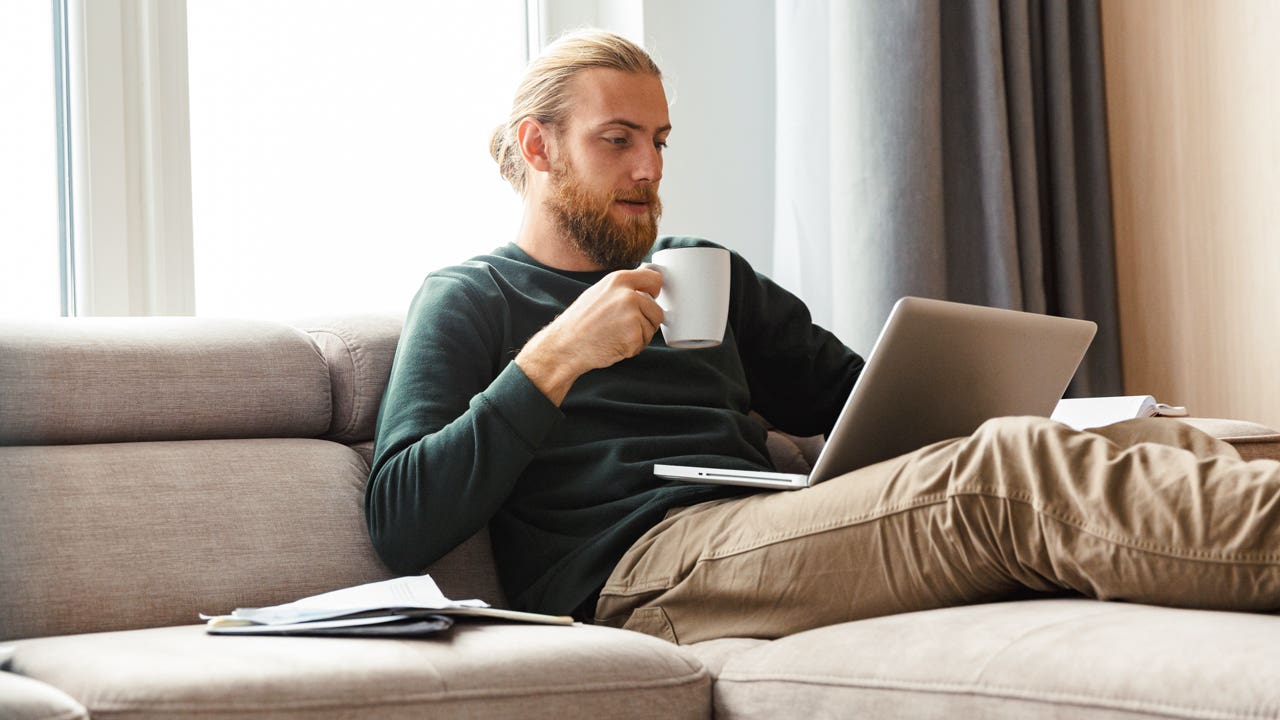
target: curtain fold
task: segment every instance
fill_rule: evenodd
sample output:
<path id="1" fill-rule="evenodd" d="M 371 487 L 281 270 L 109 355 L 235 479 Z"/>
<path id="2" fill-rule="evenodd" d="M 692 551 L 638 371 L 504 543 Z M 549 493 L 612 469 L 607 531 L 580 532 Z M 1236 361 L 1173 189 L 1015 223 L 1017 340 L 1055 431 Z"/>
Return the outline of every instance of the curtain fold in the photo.
<path id="1" fill-rule="evenodd" d="M 1097 0 L 898 0 L 894 2 L 778 0 L 778 174 L 775 276 L 807 300 L 817 319 L 861 352 L 869 350 L 892 304 L 903 295 L 917 295 L 1094 320 L 1100 330 L 1072 386 L 1072 394 L 1105 395 L 1122 393 L 1118 334 L 1100 34 Z"/>

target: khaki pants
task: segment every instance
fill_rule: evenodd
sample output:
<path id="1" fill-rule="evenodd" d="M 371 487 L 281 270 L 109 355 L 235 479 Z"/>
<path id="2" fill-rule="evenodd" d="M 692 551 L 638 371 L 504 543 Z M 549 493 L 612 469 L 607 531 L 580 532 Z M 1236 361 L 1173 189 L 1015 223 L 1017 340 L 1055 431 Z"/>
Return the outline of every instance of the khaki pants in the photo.
<path id="1" fill-rule="evenodd" d="M 1244 463 L 1234 449 L 1180 422 L 1164 419 L 1133 420 L 1083 434 L 1042 418 L 1005 418 L 989 421 L 970 437 L 942 442 L 803 490 L 760 494 L 675 510 L 631 547 L 602 588 L 596 620 L 684 643 L 731 636 L 773 638 L 819 626 L 895 613 L 1004 599 L 1024 592 L 1072 592 L 1098 598 L 1212 609 L 1273 610 L 1280 608 L 1280 463 L 1267 460 Z"/>

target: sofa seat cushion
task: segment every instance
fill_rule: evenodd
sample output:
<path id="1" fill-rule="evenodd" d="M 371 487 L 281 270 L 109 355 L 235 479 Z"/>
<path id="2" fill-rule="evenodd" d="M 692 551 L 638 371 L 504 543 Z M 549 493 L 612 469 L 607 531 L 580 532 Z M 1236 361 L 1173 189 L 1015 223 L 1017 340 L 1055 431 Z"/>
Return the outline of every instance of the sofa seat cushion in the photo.
<path id="1" fill-rule="evenodd" d="M 210 636 L 198 625 L 18 640 L 11 669 L 61 689 L 87 707 L 93 718 L 214 716 L 224 718 L 464 717 L 469 718 L 704 718 L 710 716 L 710 676 L 697 660 L 680 648 L 638 633 L 585 625 L 555 626 L 459 622 L 451 631 L 426 639 L 376 639 Z"/>
<path id="2" fill-rule="evenodd" d="M 7 720 L 80 720 L 89 718 L 88 711 L 81 705 L 61 691 L 45 683 L 13 673 L 0 671 L 0 718 Z"/>
<path id="3" fill-rule="evenodd" d="M 755 638 L 721 638 L 683 646 L 697 657 L 702 664 L 706 667 L 713 677 L 718 676 L 727 662 L 735 656 L 755 647 L 770 644 L 770 640 Z"/>
<path id="4" fill-rule="evenodd" d="M 742 650 L 722 664 L 715 685 L 716 718 L 841 717 L 876 718 L 1255 718 L 1280 716 L 1280 619 L 1267 615 L 1185 610 L 1077 599 L 1051 599 L 988 604 L 890 616 L 817 629 Z"/>

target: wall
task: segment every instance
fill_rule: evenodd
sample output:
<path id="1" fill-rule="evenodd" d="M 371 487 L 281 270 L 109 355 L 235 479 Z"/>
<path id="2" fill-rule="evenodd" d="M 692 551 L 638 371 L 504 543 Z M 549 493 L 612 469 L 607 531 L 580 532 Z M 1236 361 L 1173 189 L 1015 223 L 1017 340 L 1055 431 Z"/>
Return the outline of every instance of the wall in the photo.
<path id="1" fill-rule="evenodd" d="M 1127 393 L 1152 393 L 1163 401 L 1187 405 L 1195 416 L 1243 418 L 1280 428 L 1280 195 L 1280 81 L 1280 46 L 1271 30 L 1280 26 L 1280 3 L 1264 0 L 1182 0 L 1102 0 L 1102 20 L 1107 90 L 1123 362 Z"/>
<path id="2" fill-rule="evenodd" d="M 661 185 L 664 214 L 660 227 L 661 233 L 697 235 L 718 242 L 743 254 L 757 270 L 768 274 L 772 271 L 774 222 L 775 63 L 774 0 L 543 0 L 542 7 L 542 36 L 549 41 L 564 30 L 593 25 L 614 31 L 646 46 L 664 72 L 673 127 Z"/>
<path id="3" fill-rule="evenodd" d="M 663 182 L 664 232 L 699 235 L 740 251 L 761 273 L 772 274 L 774 224 L 775 130 L 774 0 L 650 0 L 644 4 L 647 44 L 668 78 L 673 128 Z"/>

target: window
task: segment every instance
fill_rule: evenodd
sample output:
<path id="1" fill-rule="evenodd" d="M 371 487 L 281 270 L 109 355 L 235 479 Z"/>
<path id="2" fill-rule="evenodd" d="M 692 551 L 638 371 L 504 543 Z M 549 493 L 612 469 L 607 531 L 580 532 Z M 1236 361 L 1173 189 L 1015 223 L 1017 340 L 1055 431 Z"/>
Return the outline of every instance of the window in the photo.
<path id="1" fill-rule="evenodd" d="M 0 114 L 0 316 L 58 316 L 61 312 L 60 254 L 53 16 L 49 2 L 4 0 L 0 10 L 0 98 L 4 98 L 4 110 Z"/>
<path id="2" fill-rule="evenodd" d="M 288 319 L 327 313 L 404 312 L 426 273 L 514 240 L 521 210 L 519 198 L 498 174 L 488 152 L 489 134 L 503 120 L 526 58 L 525 0 L 450 3 L 409 0 L 189 0 L 187 6 L 195 308 L 198 315 L 264 316 Z"/>

